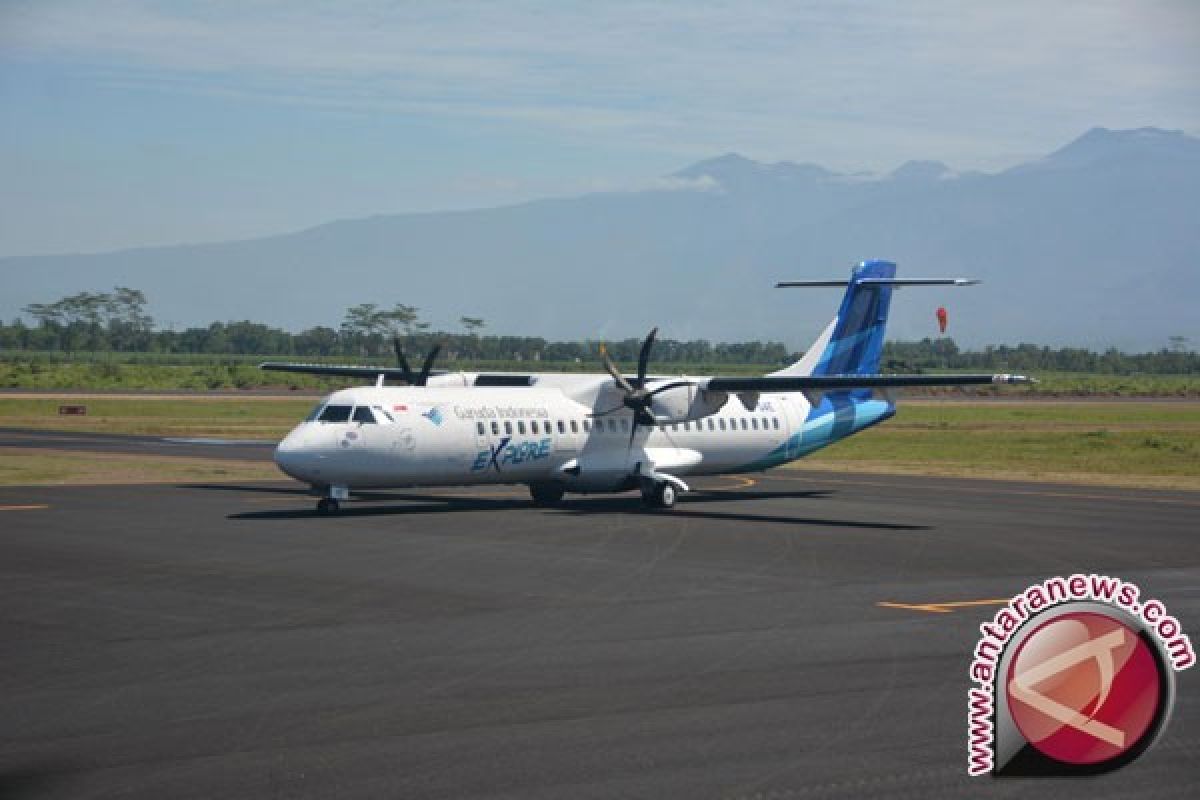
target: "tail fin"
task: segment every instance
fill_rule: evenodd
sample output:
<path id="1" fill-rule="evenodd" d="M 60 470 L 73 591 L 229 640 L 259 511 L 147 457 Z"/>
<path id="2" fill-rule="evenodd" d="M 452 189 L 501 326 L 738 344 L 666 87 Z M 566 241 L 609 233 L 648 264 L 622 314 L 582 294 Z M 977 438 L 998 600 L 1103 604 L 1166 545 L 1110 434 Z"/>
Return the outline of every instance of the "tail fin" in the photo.
<path id="1" fill-rule="evenodd" d="M 800 360 L 786 369 L 772 374 L 789 376 L 860 375 L 878 374 L 893 286 L 899 284 L 895 280 L 896 266 L 893 262 L 874 260 L 863 262 L 854 269 L 837 315 Z M 841 285 L 837 282 L 826 282 L 819 285 Z"/>

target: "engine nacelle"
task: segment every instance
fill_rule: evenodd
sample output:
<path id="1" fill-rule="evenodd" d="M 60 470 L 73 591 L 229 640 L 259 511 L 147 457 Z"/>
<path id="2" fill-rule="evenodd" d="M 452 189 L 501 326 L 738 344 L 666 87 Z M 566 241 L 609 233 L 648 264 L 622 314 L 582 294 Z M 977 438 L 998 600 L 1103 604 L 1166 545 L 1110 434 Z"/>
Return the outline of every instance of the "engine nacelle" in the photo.
<path id="1" fill-rule="evenodd" d="M 685 385 L 669 389 L 653 396 L 652 411 L 657 422 L 664 424 L 683 422 L 706 417 L 716 413 L 725 405 L 729 398 L 729 393 L 702 389 L 694 385 Z M 646 388 L 654 389 L 653 383 Z M 671 382 L 667 379 L 663 384 Z"/>

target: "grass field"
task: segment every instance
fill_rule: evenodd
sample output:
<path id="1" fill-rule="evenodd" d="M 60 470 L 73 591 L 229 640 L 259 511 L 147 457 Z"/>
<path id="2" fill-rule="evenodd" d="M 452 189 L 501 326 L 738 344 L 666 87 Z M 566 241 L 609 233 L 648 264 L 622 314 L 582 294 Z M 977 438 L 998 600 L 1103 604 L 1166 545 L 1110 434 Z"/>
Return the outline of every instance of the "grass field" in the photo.
<path id="1" fill-rule="evenodd" d="M 193 390 L 197 391 L 225 389 L 331 390 L 345 386 L 345 379 L 290 373 L 262 371 L 257 365 L 264 360 L 365 364 L 393 367 L 396 363 L 390 359 L 309 358 L 257 356 L 169 356 L 174 363 L 158 363 L 162 359 L 138 354 L 81 354 L 73 358 L 0 354 L 0 388 L 35 390 Z M 576 362 L 463 361 L 438 363 L 438 368 L 453 371 L 494 371 L 599 372 L 602 368 L 599 362 Z M 657 363 L 654 368 L 664 374 L 756 375 L 778 369 L 780 365 L 730 364 L 687 364 Z"/>
<path id="2" fill-rule="evenodd" d="M 215 395 L 190 397 L 91 397 L 83 399 L 69 396 L 53 397 L 0 396 L 0 426 L 9 427 L 172 436 L 211 436 L 233 438 L 279 439 L 312 409 L 318 399 L 311 396 L 288 398 L 249 395 L 233 397 Z M 84 404 L 87 409 L 87 416 L 64 416 L 57 413 L 62 404 Z"/>
<path id="3" fill-rule="evenodd" d="M 185 457 L 149 457 L 138 455 L 0 447 L 0 485 L 119 484 L 262 480 L 275 480 L 283 477 L 273 463 Z"/>
<path id="4" fill-rule="evenodd" d="M 797 462 L 793 468 L 987 477 L 1200 490 L 1200 401 L 971 401 L 902 400 L 896 418 Z M 175 436 L 207 436 L 277 440 L 310 410 L 313 397 L 239 396 L 156 397 L 0 396 L 0 426 Z M 0 481 L 29 483 L 49 480 L 70 466 L 48 454 L 43 462 L 26 454 L 0 452 Z M 85 403 L 88 416 L 61 416 L 56 412 L 60 403 Z M 82 468 L 85 476 L 104 472 L 103 466 Z M 266 472 L 251 473 L 275 478 L 273 468 L 265 464 Z M 120 466 L 119 459 L 107 460 L 109 472 Z M 212 469 L 235 470 L 235 465 L 215 464 Z"/>
<path id="5" fill-rule="evenodd" d="M 121 391 L 259 389 L 290 390 L 332 390 L 345 385 L 345 379 L 330 379 L 307 375 L 261 371 L 256 365 L 263 360 L 305 361 L 309 359 L 287 357 L 166 354 L 25 354 L 0 351 L 0 388 L 35 390 L 116 390 Z M 1200 375 L 1124 375 L 1054 372 L 1037 372 L 1038 385 L 1020 387 L 931 390 L 930 394 L 1045 396 L 1189 397 L 1200 398 Z M 573 362 L 463 361 L 438 364 L 446 370 L 498 371 L 599 372 L 599 362 Z M 760 375 L 779 368 L 779 364 L 684 364 L 656 362 L 653 370 L 664 375 Z M 320 359 L 332 363 L 365 363 L 363 359 Z M 375 358 L 365 362 L 392 367 L 391 359 Z"/>
<path id="6" fill-rule="evenodd" d="M 885 424 L 834 445 L 796 463 L 795 468 L 832 469 L 1052 481 L 1106 485 L 1200 490 L 1200 402 L 1040 402 L 997 404 L 916 402 L 901 406 L 897 416 Z"/>

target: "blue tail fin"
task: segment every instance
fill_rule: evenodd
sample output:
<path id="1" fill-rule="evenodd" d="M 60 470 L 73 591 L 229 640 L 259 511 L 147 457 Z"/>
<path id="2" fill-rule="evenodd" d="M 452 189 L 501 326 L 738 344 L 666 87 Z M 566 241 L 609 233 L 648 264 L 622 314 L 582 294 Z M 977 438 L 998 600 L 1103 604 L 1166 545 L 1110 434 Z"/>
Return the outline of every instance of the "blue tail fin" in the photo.
<path id="1" fill-rule="evenodd" d="M 863 261 L 855 268 L 841 304 L 830 339 L 812 370 L 812 375 L 861 375 L 878 373 L 884 341 L 885 331 L 893 287 L 887 284 L 863 284 L 858 282 L 865 278 L 890 280 L 895 278 L 896 263 L 881 260 Z"/>

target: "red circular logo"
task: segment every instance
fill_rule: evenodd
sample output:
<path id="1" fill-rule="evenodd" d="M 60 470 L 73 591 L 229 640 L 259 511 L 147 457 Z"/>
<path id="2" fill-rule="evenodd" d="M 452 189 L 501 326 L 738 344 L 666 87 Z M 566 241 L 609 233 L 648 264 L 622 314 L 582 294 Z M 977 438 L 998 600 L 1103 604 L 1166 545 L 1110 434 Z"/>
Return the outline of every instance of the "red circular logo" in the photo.
<path id="1" fill-rule="evenodd" d="M 1092 765 L 1118 758 L 1138 744 L 1147 733 L 1158 716 L 1163 679 L 1153 653 L 1140 635 L 1119 620 L 1101 613 L 1080 611 L 1064 614 L 1045 622 L 1024 639 L 1011 662 L 1005 684 L 1011 717 L 1024 738 L 1044 755 L 1067 764 Z"/>

